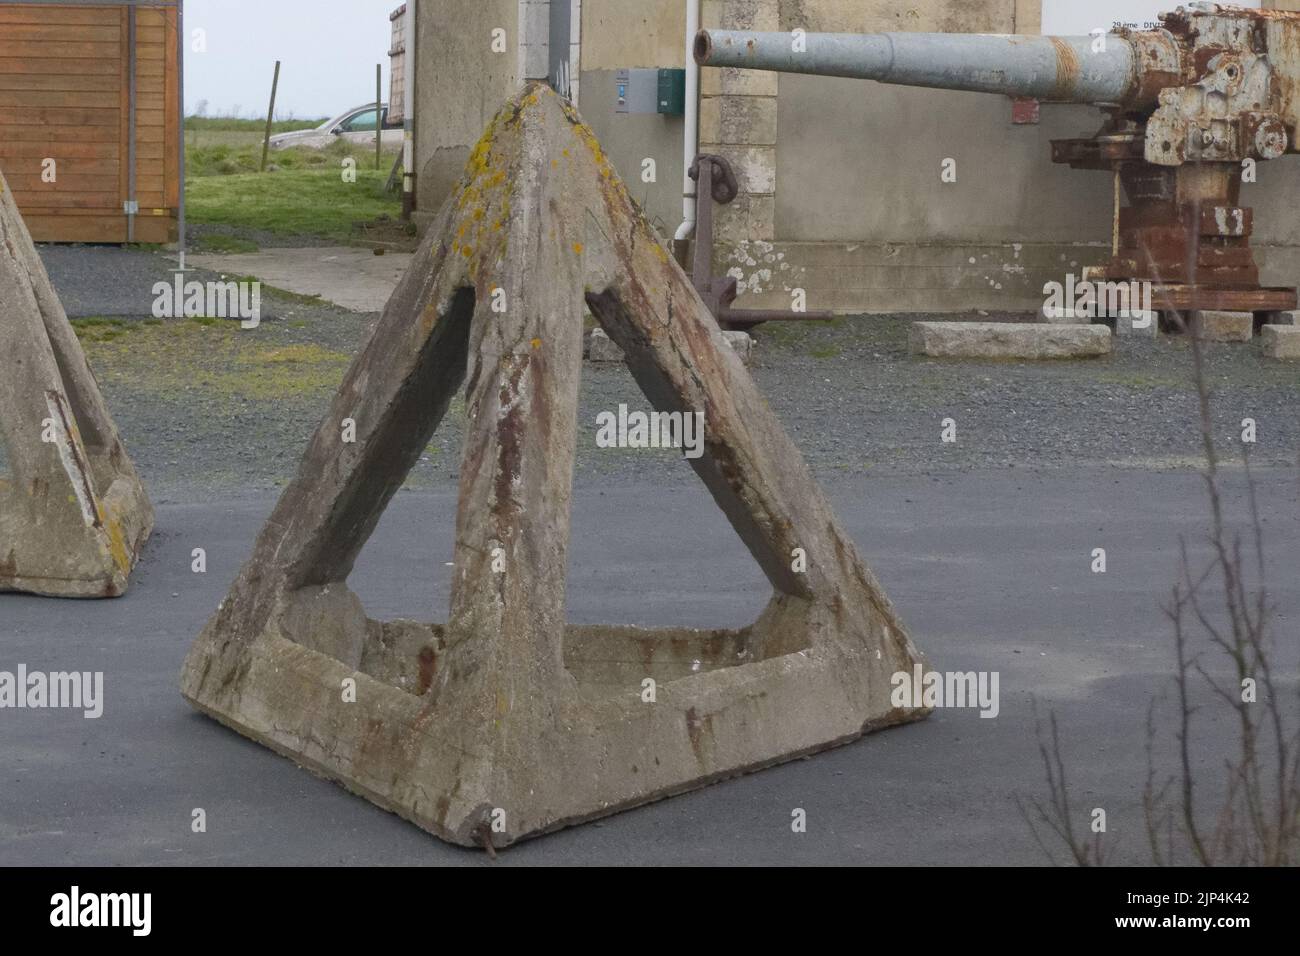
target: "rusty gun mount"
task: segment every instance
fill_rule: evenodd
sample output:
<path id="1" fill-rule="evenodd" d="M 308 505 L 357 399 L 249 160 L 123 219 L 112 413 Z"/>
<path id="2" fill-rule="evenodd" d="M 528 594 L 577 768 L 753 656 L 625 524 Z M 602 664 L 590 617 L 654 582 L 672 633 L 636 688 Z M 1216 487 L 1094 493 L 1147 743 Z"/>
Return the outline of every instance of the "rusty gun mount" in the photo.
<path id="1" fill-rule="evenodd" d="M 885 83 L 1038 98 L 1046 102 L 1093 104 L 1105 113 L 1104 125 L 1093 137 L 1052 141 L 1052 160 L 1080 169 L 1111 171 L 1116 178 L 1116 218 L 1111 259 L 1088 278 L 1114 282 L 1150 281 L 1155 307 L 1163 310 L 1222 309 L 1263 313 L 1297 308 L 1295 288 L 1262 288 L 1251 245 L 1252 210 L 1239 205 L 1243 174 L 1257 163 L 1300 151 L 1300 14 L 1195 2 L 1160 16 L 1160 29 L 1071 37 L 1008 36 L 922 33 L 840 34 L 700 31 L 693 52 L 700 65 L 870 79 Z M 1129 204 L 1119 209 L 1118 192 L 1121 183 Z"/>

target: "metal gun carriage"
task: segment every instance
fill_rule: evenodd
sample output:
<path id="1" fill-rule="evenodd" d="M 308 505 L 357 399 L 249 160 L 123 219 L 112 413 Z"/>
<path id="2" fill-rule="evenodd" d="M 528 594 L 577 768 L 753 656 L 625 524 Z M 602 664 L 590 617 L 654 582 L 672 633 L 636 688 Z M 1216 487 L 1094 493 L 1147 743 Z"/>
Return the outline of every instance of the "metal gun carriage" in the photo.
<path id="1" fill-rule="evenodd" d="M 1252 247 L 1253 211 L 1241 205 L 1242 180 L 1252 181 L 1255 164 L 1300 151 L 1300 14 L 1197 3 L 1160 16 L 1160 29 L 1067 37 L 924 33 L 838 34 L 705 30 L 696 35 L 694 56 L 701 65 L 868 79 L 885 83 L 1036 98 L 1047 103 L 1093 104 L 1105 114 L 1101 128 L 1090 137 L 1052 141 L 1052 160 L 1079 169 L 1110 171 L 1116 179 L 1116 205 L 1111 258 L 1088 276 L 1099 281 L 1150 282 L 1156 307 L 1165 311 L 1220 309 L 1264 314 L 1297 308 L 1295 288 L 1262 288 Z M 1129 202 L 1118 202 L 1121 187 Z"/>

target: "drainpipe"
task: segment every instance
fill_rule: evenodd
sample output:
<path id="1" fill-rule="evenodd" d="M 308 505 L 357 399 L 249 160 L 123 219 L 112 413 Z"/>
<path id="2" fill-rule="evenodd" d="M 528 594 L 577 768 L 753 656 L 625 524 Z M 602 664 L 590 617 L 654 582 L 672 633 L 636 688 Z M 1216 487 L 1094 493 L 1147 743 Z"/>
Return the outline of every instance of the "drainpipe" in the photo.
<path id="1" fill-rule="evenodd" d="M 403 57 L 404 89 L 403 121 L 404 127 L 403 152 L 403 190 L 402 219 L 409 221 L 415 208 L 415 191 L 414 152 L 416 93 L 415 87 L 416 81 L 417 16 L 416 11 L 417 0 L 407 0 L 404 18 L 404 36 L 405 52 Z"/>
<path id="2" fill-rule="evenodd" d="M 699 140 L 699 92 L 700 66 L 696 63 L 693 53 L 694 39 L 700 28 L 700 10 L 702 0 L 686 0 L 685 54 L 686 77 L 685 92 L 685 110 L 683 160 L 683 220 L 673 238 L 679 242 L 691 238 L 695 231 L 697 211 L 697 199 L 696 184 L 689 176 L 689 170 L 698 152 Z"/>

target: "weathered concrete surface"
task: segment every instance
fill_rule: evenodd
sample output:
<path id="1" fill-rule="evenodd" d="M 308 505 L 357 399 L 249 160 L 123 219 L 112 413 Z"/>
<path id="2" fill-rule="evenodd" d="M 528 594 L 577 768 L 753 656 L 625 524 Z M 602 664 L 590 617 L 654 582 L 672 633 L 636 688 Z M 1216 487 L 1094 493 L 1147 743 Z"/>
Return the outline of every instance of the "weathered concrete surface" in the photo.
<path id="1" fill-rule="evenodd" d="M 755 343 L 753 337 L 744 331 L 736 330 L 723 331 L 724 338 L 727 344 L 741 359 L 747 366 L 752 359 Z"/>
<path id="2" fill-rule="evenodd" d="M 1208 342 L 1236 343 L 1252 341 L 1254 331 L 1254 313 L 1225 311 L 1199 310 L 1192 313 L 1190 327 L 1191 333 Z"/>
<path id="3" fill-rule="evenodd" d="M 225 602 L 191 649 L 181 676 L 183 693 L 197 708 L 443 838 L 461 844 L 498 846 L 852 740 L 865 732 L 925 716 L 926 710 L 891 703 L 891 676 L 925 664 L 805 465 L 680 267 L 668 255 L 576 112 L 545 86 L 531 85 L 496 116 L 341 389 Z M 570 627 L 565 614 L 565 580 L 584 301 L 625 355 L 628 368 L 656 409 L 705 414 L 704 454 L 692 464 L 775 591 L 755 624 L 735 631 Z M 461 468 L 450 613 L 446 625 L 371 621 L 345 583 L 358 554 L 463 382 L 467 382 L 466 444 Z M 657 682 L 653 702 L 644 698 L 647 678 Z M 347 681 L 355 681 L 356 703 L 346 700 Z"/>
<path id="4" fill-rule="evenodd" d="M 153 511 L 116 430 L 74 332 L 53 289 L 5 181 L 0 174 L 0 342 L 4 342 L 4 370 L 0 377 L 0 439 L 7 449 L 12 475 L 0 475 L 0 591 L 22 591 L 64 597 L 113 597 L 126 591 L 128 576 L 153 525 Z"/>
<path id="5" fill-rule="evenodd" d="M 1261 343 L 1266 356 L 1278 359 L 1300 359 L 1300 326 L 1290 325 L 1264 325 L 1261 330 Z"/>
<path id="6" fill-rule="evenodd" d="M 621 348 L 613 342 L 603 329 L 598 328 L 593 330 L 588 337 L 587 356 L 590 361 L 597 362 L 619 363 L 624 360 L 624 354 Z"/>
<path id="7" fill-rule="evenodd" d="M 518 88 L 521 83 L 519 45 L 525 41 L 526 24 L 521 23 L 519 0 L 442 0 L 437 4 L 421 4 L 417 12 L 416 88 L 418 92 L 416 150 L 418 221 L 426 225 L 452 192 L 477 139 L 496 105 Z M 505 53 L 494 49 L 493 38 L 495 29 L 504 29 Z"/>
<path id="8" fill-rule="evenodd" d="M 909 342 L 912 353 L 934 357 L 1013 359 L 1062 359 L 1095 357 L 1109 353 L 1111 349 L 1111 330 L 1103 325 L 1027 323 L 917 322 L 912 325 Z"/>
<path id="9" fill-rule="evenodd" d="M 236 276 L 252 276 L 272 286 L 303 295 L 316 296 L 350 310 L 365 313 L 382 311 L 413 257 L 410 253 L 392 252 L 377 256 L 369 249 L 330 247 L 303 248 L 268 248 L 255 253 L 227 254 L 196 254 L 187 256 L 187 265 Z"/>

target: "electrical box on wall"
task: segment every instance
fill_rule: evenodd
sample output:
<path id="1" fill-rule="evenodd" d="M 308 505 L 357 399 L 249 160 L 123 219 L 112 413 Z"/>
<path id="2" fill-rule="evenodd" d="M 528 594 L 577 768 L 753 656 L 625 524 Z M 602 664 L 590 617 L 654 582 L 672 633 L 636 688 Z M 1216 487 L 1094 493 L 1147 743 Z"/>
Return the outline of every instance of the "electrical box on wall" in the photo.
<path id="1" fill-rule="evenodd" d="M 659 69 L 658 74 L 658 112 L 661 114 L 679 116 L 684 115 L 685 109 L 685 95 L 686 73 L 684 69 Z"/>
<path id="2" fill-rule="evenodd" d="M 685 69 L 638 68 L 617 70 L 615 77 L 616 85 L 616 112 L 628 114 L 658 114 L 679 116 L 685 113 Z"/>

